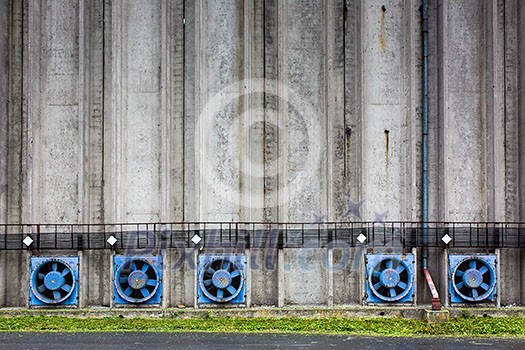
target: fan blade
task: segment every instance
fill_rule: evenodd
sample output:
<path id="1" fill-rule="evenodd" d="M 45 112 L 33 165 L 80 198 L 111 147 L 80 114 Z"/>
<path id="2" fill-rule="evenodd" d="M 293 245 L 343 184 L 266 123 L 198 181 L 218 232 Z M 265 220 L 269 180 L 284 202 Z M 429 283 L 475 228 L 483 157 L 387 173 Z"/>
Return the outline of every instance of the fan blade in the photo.
<path id="1" fill-rule="evenodd" d="M 379 282 L 375 284 L 374 283 L 373 287 L 376 291 L 380 290 L 378 289 L 381 288 L 382 284 L 383 283 Z"/>
<path id="2" fill-rule="evenodd" d="M 130 296 L 132 294 L 132 290 L 133 291 L 131 287 L 128 287 L 124 292 L 124 293 L 126 296 Z"/>
<path id="3" fill-rule="evenodd" d="M 455 274 L 457 277 L 461 277 L 464 273 L 464 271 L 458 270 L 457 269 Z"/>
<path id="4" fill-rule="evenodd" d="M 61 289 L 68 293 L 71 291 L 72 287 L 71 285 L 65 284 L 61 286 Z"/>
<path id="5" fill-rule="evenodd" d="M 375 277 L 379 278 L 381 275 L 381 273 L 379 271 L 375 270 L 374 270 L 372 274 L 373 277 Z"/>
<path id="6" fill-rule="evenodd" d="M 149 279 L 146 284 L 147 285 L 152 286 L 156 286 L 157 284 L 157 280 L 155 279 Z"/>
<path id="7" fill-rule="evenodd" d="M 389 290 L 390 294 L 390 298 L 391 296 L 392 298 L 397 296 L 397 294 L 395 290 L 395 288 L 390 288 Z"/>
<path id="8" fill-rule="evenodd" d="M 135 262 L 132 262 L 131 267 L 133 271 L 137 270 L 137 267 Z"/>
<path id="9" fill-rule="evenodd" d="M 482 275 L 486 273 L 486 272 L 490 270 L 485 266 L 482 266 L 479 270 L 479 271 Z"/>
<path id="10" fill-rule="evenodd" d="M 45 275 L 41 273 L 38 273 L 37 275 L 38 279 L 44 279 L 45 277 Z"/>
<path id="11" fill-rule="evenodd" d="M 206 280 L 204 280 L 204 284 L 205 286 L 209 286 L 212 285 L 212 280 L 210 279 Z"/>
<path id="12" fill-rule="evenodd" d="M 388 259 L 387 261 L 386 259 L 386 268 L 388 269 L 392 269 L 393 265 L 393 261 L 392 259 Z"/>
<path id="13" fill-rule="evenodd" d="M 61 295 L 59 291 L 53 291 L 53 296 L 54 300 L 59 300 L 61 297 Z"/>
<path id="14" fill-rule="evenodd" d="M 119 279 L 119 282 L 122 283 L 128 283 L 128 278 L 126 277 L 122 277 L 122 275 Z"/>
<path id="15" fill-rule="evenodd" d="M 476 260 L 471 260 L 469 263 L 469 268 L 472 269 L 476 269 Z"/>
<path id="16" fill-rule="evenodd" d="M 225 260 L 225 261 L 222 266 L 222 269 L 228 271 L 230 267 L 230 265 L 231 265 L 229 261 Z"/>
<path id="17" fill-rule="evenodd" d="M 222 299 L 224 294 L 223 291 L 223 289 L 218 289 L 217 292 L 217 298 Z"/>
<path id="18" fill-rule="evenodd" d="M 52 269 L 53 271 L 57 271 L 58 265 L 57 267 L 57 263 L 53 263 L 52 265 Z"/>
<path id="19" fill-rule="evenodd" d="M 146 287 L 145 287 L 141 289 L 140 290 L 140 291 L 144 298 L 148 297 L 150 294 Z"/>
<path id="20" fill-rule="evenodd" d="M 236 289 L 231 285 L 227 287 L 228 292 L 232 295 L 234 295 L 236 293 Z"/>
<path id="21" fill-rule="evenodd" d="M 398 287 L 404 290 L 408 287 L 407 283 L 401 281 L 398 283 Z"/>
<path id="22" fill-rule="evenodd" d="M 41 284 L 43 285 L 38 286 L 37 288 L 38 292 L 42 293 L 46 291 L 46 289 L 45 285 Z"/>
<path id="23" fill-rule="evenodd" d="M 464 287 L 464 283 L 463 282 L 459 282 L 456 286 L 458 290 L 462 289 Z"/>
<path id="24" fill-rule="evenodd" d="M 396 271 L 400 274 L 405 270 L 405 266 L 402 264 L 400 264 L 396 269 Z"/>
<path id="25" fill-rule="evenodd" d="M 479 286 L 486 291 L 488 291 L 490 287 L 488 284 L 484 283 L 483 283 Z"/>
<path id="26" fill-rule="evenodd" d="M 472 289 L 472 296 L 473 298 L 477 298 L 479 295 L 477 291 L 477 289 Z"/>
<path id="27" fill-rule="evenodd" d="M 147 263 L 144 263 L 143 267 L 142 268 L 142 272 L 146 273 L 145 272 L 150 268 L 150 265 Z"/>
<path id="28" fill-rule="evenodd" d="M 70 273 L 70 269 L 66 267 L 65 270 L 62 271 L 61 275 L 64 276 L 65 276 Z"/>
<path id="29" fill-rule="evenodd" d="M 205 271 L 210 274 L 214 274 L 216 271 L 211 267 L 207 267 L 209 268 Z"/>
<path id="30" fill-rule="evenodd" d="M 239 274 L 241 274 L 239 270 L 235 270 L 231 272 L 230 276 L 231 278 L 235 278 L 236 277 L 241 275 Z"/>

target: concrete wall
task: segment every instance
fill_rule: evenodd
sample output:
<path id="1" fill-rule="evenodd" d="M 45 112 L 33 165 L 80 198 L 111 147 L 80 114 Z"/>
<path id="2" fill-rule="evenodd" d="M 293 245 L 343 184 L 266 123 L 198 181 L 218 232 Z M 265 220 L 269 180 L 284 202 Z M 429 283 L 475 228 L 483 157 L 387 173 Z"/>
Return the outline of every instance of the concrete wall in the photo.
<path id="1" fill-rule="evenodd" d="M 2 109 L 0 159 L 7 174 L 2 177 L 0 204 L 4 222 L 146 222 L 196 220 L 225 221 L 416 220 L 420 217 L 421 167 L 421 38 L 419 0 L 375 2 L 364 1 L 170 0 L 113 2 L 2 0 L 1 104 Z M 430 4 L 430 215 L 435 220 L 523 220 L 524 203 L 523 152 L 518 140 L 524 135 L 523 95 L 518 88 L 523 81 L 522 6 L 519 1 L 441 0 Z"/>

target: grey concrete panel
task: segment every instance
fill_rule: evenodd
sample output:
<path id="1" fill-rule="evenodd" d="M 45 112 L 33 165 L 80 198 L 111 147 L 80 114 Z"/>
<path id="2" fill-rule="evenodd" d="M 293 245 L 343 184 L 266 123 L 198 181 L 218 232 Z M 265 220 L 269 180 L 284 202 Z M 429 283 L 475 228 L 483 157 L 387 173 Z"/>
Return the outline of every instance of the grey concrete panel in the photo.
<path id="1" fill-rule="evenodd" d="M 361 304 L 363 296 L 364 281 L 363 268 L 364 261 L 363 254 L 363 250 L 360 248 L 344 247 L 346 248 L 333 248 L 333 277 L 334 305 Z"/>
<path id="2" fill-rule="evenodd" d="M 260 305 L 278 305 L 278 252 L 276 248 L 263 248 L 259 249 L 250 249 L 250 261 L 248 265 L 251 281 L 251 287 L 249 292 L 251 296 L 251 304 L 255 306 Z"/>
<path id="3" fill-rule="evenodd" d="M 307 248 L 299 249 L 284 249 L 283 274 L 284 283 L 278 287 L 284 289 L 284 304 L 299 305 L 326 305 L 328 301 L 328 272 L 327 249 Z"/>
<path id="4" fill-rule="evenodd" d="M 403 49 L 405 42 L 403 27 L 405 14 L 403 3 L 391 3 L 384 5 L 372 2 L 362 3 L 361 41 L 362 53 L 362 140 L 362 197 L 364 201 L 363 212 L 363 219 L 373 221 L 406 219 L 405 201 L 407 192 L 406 173 L 407 144 L 410 140 L 407 116 L 406 112 L 405 81 L 400 73 L 404 72 L 406 64 Z"/>
<path id="5" fill-rule="evenodd" d="M 521 249 L 500 249 L 499 262 L 499 268 L 500 274 L 498 278 L 499 280 L 499 288 L 498 295 L 502 306 L 521 305 L 521 294 L 522 266 Z"/>
<path id="6" fill-rule="evenodd" d="M 0 167 L 1 171 L 0 182 L 0 222 L 6 222 L 7 208 L 7 165 L 8 153 L 7 149 L 8 131 L 8 123 L 7 112 L 8 100 L 9 54 L 9 36 L 10 32 L 8 24 L 9 22 L 9 2 L 5 0 L 0 2 L 0 117 Z M 0 306 L 2 302 L 0 297 Z"/>
<path id="7" fill-rule="evenodd" d="M 79 278 L 80 286 L 79 303 L 81 307 L 92 306 L 109 306 L 113 297 L 113 282 L 112 278 L 113 274 L 113 253 L 108 250 L 84 250 L 81 255 Z"/>
<path id="8" fill-rule="evenodd" d="M 30 276 L 29 269 L 29 254 L 24 251 L 1 251 L 3 265 L 0 267 L 3 271 L 0 274 L 4 276 L 5 284 L 2 285 L 5 300 L 3 305 L 9 307 L 24 307 L 28 305 L 29 299 L 29 280 Z"/>
<path id="9" fill-rule="evenodd" d="M 243 188 L 240 177 L 243 170 L 240 163 L 241 155 L 244 157 L 243 117 L 241 104 L 245 86 L 241 82 L 243 75 L 242 27 L 243 19 L 242 3 L 238 1 L 198 1 L 195 6 L 199 16 L 196 25 L 199 30 L 196 34 L 199 41 L 196 57 L 198 80 L 199 84 L 196 98 L 199 104 L 196 108 L 198 128 L 196 138 L 193 142 L 198 144 L 195 154 L 197 158 L 200 179 L 198 201 L 201 220 L 212 221 L 230 221 L 239 219 Z"/>
<path id="10" fill-rule="evenodd" d="M 179 306 L 190 307 L 194 306 L 195 290 L 195 280 L 194 278 L 196 266 L 194 250 L 182 247 L 167 249 L 163 251 L 164 262 L 163 279 L 163 307 L 175 307 Z"/>

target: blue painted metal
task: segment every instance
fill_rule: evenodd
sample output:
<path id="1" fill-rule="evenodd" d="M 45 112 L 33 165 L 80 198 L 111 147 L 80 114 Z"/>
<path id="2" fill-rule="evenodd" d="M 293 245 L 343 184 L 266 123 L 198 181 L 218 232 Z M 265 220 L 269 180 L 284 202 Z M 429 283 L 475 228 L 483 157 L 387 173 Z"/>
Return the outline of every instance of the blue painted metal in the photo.
<path id="1" fill-rule="evenodd" d="M 114 273 L 113 296 L 115 305 L 128 304 L 160 304 L 162 296 L 162 256 L 114 256 Z"/>
<path id="2" fill-rule="evenodd" d="M 198 285 L 198 302 L 203 304 L 216 303 L 223 303 L 240 304 L 245 303 L 245 275 L 246 257 L 241 255 L 230 256 L 202 255 L 199 258 L 199 269 L 197 285 Z"/>
<path id="3" fill-rule="evenodd" d="M 78 257 L 30 257 L 30 291 L 29 306 L 68 305 L 78 305 Z"/>
<path id="4" fill-rule="evenodd" d="M 366 302 L 371 303 L 409 303 L 414 301 L 414 258 L 413 254 L 368 254 L 365 256 L 366 268 L 366 281 L 365 285 L 366 291 Z"/>
<path id="5" fill-rule="evenodd" d="M 490 302 L 494 302 L 496 295 L 496 255 L 449 255 L 449 290 L 451 303 L 473 303 L 485 301 Z"/>

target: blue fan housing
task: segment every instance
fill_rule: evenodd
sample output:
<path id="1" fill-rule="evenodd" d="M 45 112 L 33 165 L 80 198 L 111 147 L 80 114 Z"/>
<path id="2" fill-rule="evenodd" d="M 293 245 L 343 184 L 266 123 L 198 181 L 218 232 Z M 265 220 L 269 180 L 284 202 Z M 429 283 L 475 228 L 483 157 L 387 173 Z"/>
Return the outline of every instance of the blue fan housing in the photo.
<path id="1" fill-rule="evenodd" d="M 115 305 L 132 304 L 160 304 L 162 296 L 162 256 L 114 256 L 114 272 L 113 295 Z"/>
<path id="2" fill-rule="evenodd" d="M 449 290 L 451 303 L 465 303 L 494 302 L 496 294 L 496 255 L 449 255 Z"/>
<path id="3" fill-rule="evenodd" d="M 74 305 L 78 305 L 78 257 L 62 257 L 55 256 L 51 257 L 30 257 L 30 285 L 29 306 Z"/>
<path id="4" fill-rule="evenodd" d="M 410 303 L 414 301 L 414 254 L 365 254 L 366 270 L 366 280 L 365 284 L 366 294 L 366 303 Z"/>
<path id="5" fill-rule="evenodd" d="M 245 302 L 245 276 L 246 256 L 228 256 L 206 255 L 201 255 L 199 258 L 199 269 L 197 281 L 198 303 L 206 304 L 217 303 L 241 304 Z"/>

